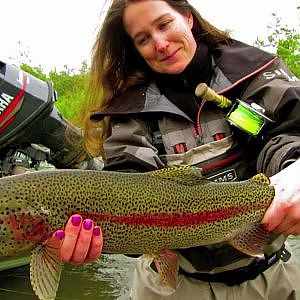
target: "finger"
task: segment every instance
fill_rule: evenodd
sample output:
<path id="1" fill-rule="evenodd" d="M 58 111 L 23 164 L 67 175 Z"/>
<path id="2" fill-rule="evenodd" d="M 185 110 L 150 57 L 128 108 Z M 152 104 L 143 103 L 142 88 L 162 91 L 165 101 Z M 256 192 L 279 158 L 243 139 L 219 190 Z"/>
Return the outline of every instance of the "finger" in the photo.
<path id="1" fill-rule="evenodd" d="M 268 231 L 272 231 L 280 225 L 286 216 L 286 205 L 283 203 L 278 203 L 274 201 L 273 201 L 270 206 L 267 210 L 261 222 L 266 230 Z"/>
<path id="2" fill-rule="evenodd" d="M 83 221 L 77 242 L 72 256 L 71 261 L 72 262 L 76 264 L 80 264 L 84 262 L 86 258 L 91 245 L 91 242 L 93 233 L 93 229 L 94 225 L 92 220 L 88 219 L 87 219 Z"/>
<path id="3" fill-rule="evenodd" d="M 101 228 L 98 226 L 94 226 L 93 233 L 92 241 L 91 244 L 87 257 L 87 259 L 92 261 L 93 260 L 98 259 L 101 254 L 103 246 L 103 237 Z"/>
<path id="4" fill-rule="evenodd" d="M 46 241 L 46 245 L 51 248 L 52 254 L 54 251 L 59 258 L 60 258 L 60 251 L 61 247 L 65 234 L 63 230 L 58 230 Z"/>
<path id="5" fill-rule="evenodd" d="M 71 260 L 77 241 L 81 228 L 82 221 L 82 217 L 80 215 L 76 214 L 69 219 L 65 228 L 65 235 L 61 248 L 61 260 L 64 262 L 71 262 Z"/>
<path id="6" fill-rule="evenodd" d="M 296 224 L 288 229 L 288 230 L 282 232 L 283 235 L 287 237 L 290 235 L 295 235 L 295 236 L 300 234 L 300 224 L 298 223 Z"/>
<path id="7" fill-rule="evenodd" d="M 57 230 L 53 235 L 53 237 L 61 241 L 64 239 L 65 235 L 64 231 L 62 230 Z"/>
<path id="8" fill-rule="evenodd" d="M 290 233 L 291 228 L 297 228 L 297 226 L 300 226 L 300 206 L 298 202 L 290 205 L 286 210 L 286 215 L 284 219 L 282 221 L 274 230 L 275 232 L 286 235 Z"/>
<path id="9" fill-rule="evenodd" d="M 273 232 L 280 234 L 286 235 L 287 232 L 293 227 L 297 225 L 297 221 L 292 218 L 292 217 L 287 214 L 283 221 L 276 227 L 273 230 Z"/>

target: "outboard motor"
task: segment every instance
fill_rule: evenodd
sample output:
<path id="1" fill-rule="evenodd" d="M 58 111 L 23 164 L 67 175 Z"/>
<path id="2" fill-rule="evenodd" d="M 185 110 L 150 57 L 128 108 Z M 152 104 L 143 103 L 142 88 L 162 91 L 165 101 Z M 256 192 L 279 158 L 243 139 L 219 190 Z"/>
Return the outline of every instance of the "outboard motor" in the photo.
<path id="1" fill-rule="evenodd" d="M 9 175 L 13 174 L 12 169 L 17 166 L 29 167 L 33 167 L 41 161 L 45 160 L 58 168 L 77 168 L 79 162 L 86 161 L 88 157 L 84 149 L 82 136 L 79 128 L 72 126 L 62 117 L 55 107 L 56 93 L 51 82 L 45 82 L 23 71 L 17 67 L 0 61 L 0 176 Z"/>

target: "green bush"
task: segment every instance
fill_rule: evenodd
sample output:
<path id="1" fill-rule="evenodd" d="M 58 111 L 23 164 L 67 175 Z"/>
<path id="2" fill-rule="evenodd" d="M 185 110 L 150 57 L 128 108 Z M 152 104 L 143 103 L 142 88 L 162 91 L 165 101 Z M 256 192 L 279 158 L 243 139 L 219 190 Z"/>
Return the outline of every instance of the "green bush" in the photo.
<path id="1" fill-rule="evenodd" d="M 80 113 L 79 108 L 82 107 L 84 101 L 86 96 L 88 80 L 88 68 L 86 63 L 84 62 L 81 67 L 79 73 L 75 73 L 66 66 L 65 65 L 65 70 L 58 73 L 52 70 L 49 74 L 49 78 L 54 83 L 54 87 L 58 94 L 58 99 L 56 103 L 56 106 L 63 116 L 74 123 L 77 123 L 78 119 L 78 114 Z"/>
<path id="2" fill-rule="evenodd" d="M 57 72 L 55 69 L 46 74 L 41 67 L 32 67 L 27 64 L 22 64 L 21 69 L 44 81 L 52 81 L 58 96 L 55 105 L 60 112 L 66 119 L 75 124 L 79 126 L 78 119 L 79 109 L 82 105 L 86 95 L 88 80 L 88 70 L 87 63 L 83 62 L 80 70 L 76 73 L 73 69 L 72 71 L 67 65 L 63 71 Z"/>
<path id="3" fill-rule="evenodd" d="M 271 34 L 265 40 L 257 39 L 255 43 L 256 46 L 264 48 L 269 49 L 269 48 L 276 49 L 276 54 L 283 59 L 283 60 L 294 74 L 300 79 L 300 34 L 299 29 L 289 28 L 287 25 L 283 25 L 281 20 L 275 13 L 273 15 L 275 21 L 274 25 L 268 26 L 271 30 Z M 300 7 L 297 7 L 298 12 L 299 16 L 299 28 L 300 26 Z"/>

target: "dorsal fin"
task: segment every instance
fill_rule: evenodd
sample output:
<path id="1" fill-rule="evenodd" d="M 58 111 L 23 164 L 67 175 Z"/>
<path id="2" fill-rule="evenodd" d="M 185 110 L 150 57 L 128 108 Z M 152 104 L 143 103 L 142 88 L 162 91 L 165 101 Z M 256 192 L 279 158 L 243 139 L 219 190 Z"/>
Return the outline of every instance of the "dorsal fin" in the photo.
<path id="1" fill-rule="evenodd" d="M 270 185 L 270 181 L 269 176 L 268 178 L 265 174 L 261 173 L 258 173 L 260 174 L 257 174 L 250 178 L 251 181 L 254 181 L 260 184 L 269 185 Z"/>
<path id="2" fill-rule="evenodd" d="M 177 167 L 170 167 L 150 172 L 149 171 L 150 176 L 154 176 L 162 178 L 162 179 L 174 181 L 185 185 L 194 185 L 205 184 L 209 182 L 211 182 L 202 175 L 201 169 L 196 167 L 186 166 L 181 166 Z"/>

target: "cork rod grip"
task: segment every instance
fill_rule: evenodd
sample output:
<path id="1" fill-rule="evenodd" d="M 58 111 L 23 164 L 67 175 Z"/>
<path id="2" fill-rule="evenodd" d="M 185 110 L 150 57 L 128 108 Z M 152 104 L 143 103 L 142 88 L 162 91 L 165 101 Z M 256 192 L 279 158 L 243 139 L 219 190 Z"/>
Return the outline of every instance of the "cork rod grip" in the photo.
<path id="1" fill-rule="evenodd" d="M 216 103 L 218 107 L 223 108 L 225 108 L 231 106 L 232 104 L 231 100 L 230 100 L 224 96 L 218 94 L 204 83 L 199 83 L 201 84 L 198 84 L 195 90 L 195 95 L 207 101 L 212 101 Z"/>

